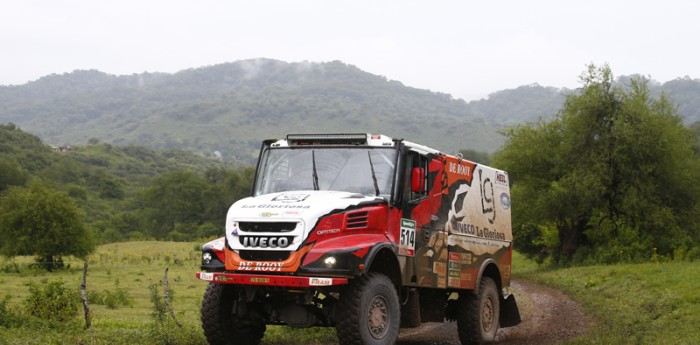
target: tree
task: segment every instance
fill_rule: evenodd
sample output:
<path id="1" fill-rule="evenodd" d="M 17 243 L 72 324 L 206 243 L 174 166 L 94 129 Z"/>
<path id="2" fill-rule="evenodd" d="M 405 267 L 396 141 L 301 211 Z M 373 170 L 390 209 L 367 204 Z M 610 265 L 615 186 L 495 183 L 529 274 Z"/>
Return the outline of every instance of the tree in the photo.
<path id="1" fill-rule="evenodd" d="M 568 95 L 561 112 L 554 120 L 519 126 L 510 130 L 507 142 L 494 159 L 495 165 L 509 171 L 513 184 L 511 192 L 514 204 L 514 232 L 516 239 L 525 242 L 524 251 L 530 256 L 549 255 L 556 261 L 586 259 L 602 262 L 640 260 L 655 254 L 669 255 L 697 244 L 700 167 L 698 159 L 693 153 L 694 141 L 691 130 L 684 127 L 667 97 L 652 99 L 644 79 L 634 79 L 624 88 L 614 87 L 612 73 L 607 65 L 599 68 L 591 65 L 581 77 L 583 86 L 578 92 Z"/>
<path id="2" fill-rule="evenodd" d="M 696 121 L 690 125 L 690 128 L 693 132 L 695 140 L 695 154 L 700 157 L 700 121 Z"/>
<path id="3" fill-rule="evenodd" d="M 74 256 L 82 259 L 93 252 L 95 246 L 90 233 L 84 226 L 81 213 L 67 194 L 53 189 L 39 182 L 33 182 L 27 187 L 12 187 L 5 192 L 0 199 L 0 254 L 9 257 L 20 255 L 36 255 L 38 263 L 50 271 L 61 267 L 63 256 Z"/>
<path id="4" fill-rule="evenodd" d="M 7 160 L 0 160 L 0 192 L 12 186 L 21 186 L 25 184 L 28 178 L 28 174 L 15 162 Z"/>
<path id="5" fill-rule="evenodd" d="M 225 217 L 229 207 L 236 201 L 242 198 L 250 195 L 250 188 L 254 171 L 252 168 L 225 169 L 226 168 L 210 168 L 205 173 L 205 178 L 207 182 L 207 188 L 202 193 L 204 204 L 203 220 L 214 224 L 219 225 Z"/>
<path id="6" fill-rule="evenodd" d="M 202 192 L 206 187 L 206 183 L 203 178 L 190 171 L 177 171 L 164 174 L 153 179 L 150 185 L 143 193 L 142 197 L 143 207 L 146 212 L 146 218 L 152 235 L 159 239 L 165 238 L 168 233 L 174 231 L 177 225 L 183 225 L 191 227 L 194 233 L 194 227 L 201 223 L 204 210 Z"/>

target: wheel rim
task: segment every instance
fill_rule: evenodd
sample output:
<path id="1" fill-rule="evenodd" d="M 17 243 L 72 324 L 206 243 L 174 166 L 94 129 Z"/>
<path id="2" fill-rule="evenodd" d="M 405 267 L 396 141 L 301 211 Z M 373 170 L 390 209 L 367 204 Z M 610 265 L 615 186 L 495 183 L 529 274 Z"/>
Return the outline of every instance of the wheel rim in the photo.
<path id="1" fill-rule="evenodd" d="M 386 299 L 382 296 L 375 296 L 370 303 L 368 313 L 368 328 L 371 336 L 376 339 L 381 339 L 388 333 L 389 327 L 389 319 L 390 313 Z"/>
<path id="2" fill-rule="evenodd" d="M 481 309 L 481 320 L 482 328 L 485 332 L 489 332 L 492 330 L 494 322 L 494 301 L 490 296 L 485 299 Z"/>

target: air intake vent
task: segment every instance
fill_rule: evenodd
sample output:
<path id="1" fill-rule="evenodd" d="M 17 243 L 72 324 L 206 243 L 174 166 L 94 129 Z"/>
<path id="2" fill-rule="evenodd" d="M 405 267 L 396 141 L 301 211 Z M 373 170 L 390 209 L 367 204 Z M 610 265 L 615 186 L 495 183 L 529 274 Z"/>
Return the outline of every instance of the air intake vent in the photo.
<path id="1" fill-rule="evenodd" d="M 251 232 L 291 232 L 296 228 L 297 224 L 296 222 L 239 222 L 239 226 L 242 231 Z"/>
<path id="2" fill-rule="evenodd" d="M 358 212 L 354 213 L 347 214 L 347 229 L 357 229 L 366 228 L 368 225 L 368 219 L 369 215 L 368 212 Z"/>

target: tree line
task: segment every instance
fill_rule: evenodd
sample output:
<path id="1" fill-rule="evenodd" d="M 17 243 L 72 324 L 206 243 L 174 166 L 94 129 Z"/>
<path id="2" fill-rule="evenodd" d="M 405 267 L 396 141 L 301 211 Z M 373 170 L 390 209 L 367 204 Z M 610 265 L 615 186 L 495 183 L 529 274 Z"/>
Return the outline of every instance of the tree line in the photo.
<path id="1" fill-rule="evenodd" d="M 582 89 L 567 96 L 561 111 L 554 119 L 515 126 L 508 131 L 506 143 L 493 159 L 493 164 L 508 171 L 512 182 L 514 248 L 531 257 L 558 263 L 604 263 L 642 261 L 661 258 L 682 260 L 700 258 L 700 158 L 698 154 L 698 125 L 684 126 L 675 106 L 666 94 L 652 96 L 646 78 L 632 78 L 624 85 L 616 85 L 610 67 L 591 65 L 581 76 Z"/>
<path id="2" fill-rule="evenodd" d="M 234 201 L 247 195 L 252 177 L 252 167 L 237 167 L 182 151 L 159 152 L 136 146 L 118 147 L 92 140 L 92 145 L 73 147 L 70 151 L 56 152 L 32 135 L 24 132 L 12 123 L 0 126 L 0 254 L 5 256 L 34 255 L 38 264 L 50 269 L 61 268 L 63 256 L 84 257 L 92 252 L 96 244 L 130 240 L 151 239 L 185 241 L 216 237 L 223 233 L 223 222 L 227 209 Z"/>

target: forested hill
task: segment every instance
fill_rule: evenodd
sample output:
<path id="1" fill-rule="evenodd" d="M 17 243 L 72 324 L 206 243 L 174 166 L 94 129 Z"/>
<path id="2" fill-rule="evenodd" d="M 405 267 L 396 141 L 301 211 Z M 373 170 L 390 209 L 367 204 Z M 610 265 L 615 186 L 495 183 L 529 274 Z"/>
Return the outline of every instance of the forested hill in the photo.
<path id="1" fill-rule="evenodd" d="M 136 144 L 156 149 L 180 148 L 211 156 L 217 151 L 227 160 L 253 163 L 262 139 L 277 137 L 294 132 L 364 132 L 381 133 L 418 142 L 452 153 L 462 149 L 494 152 L 505 140 L 497 131 L 507 126 L 553 116 L 561 107 L 565 94 L 573 91 L 541 86 L 536 84 L 495 92 L 486 99 L 470 102 L 454 99 L 449 95 L 409 87 L 340 62 L 318 63 L 289 63 L 266 59 L 255 59 L 186 70 L 174 74 L 150 73 L 116 76 L 93 70 L 46 76 L 36 81 L 17 86 L 0 86 L 0 123 L 12 123 L 40 137 L 45 143 L 83 145 L 93 138 L 102 142 L 120 145 Z M 700 120 L 700 80 L 675 79 L 664 84 L 649 83 L 653 92 L 667 91 L 688 123 Z"/>
<path id="2" fill-rule="evenodd" d="M 422 143 L 450 152 L 465 148 L 491 152 L 504 141 L 496 132 L 496 126 L 486 124 L 482 117 L 472 112 L 464 101 L 454 99 L 448 95 L 408 87 L 339 62 L 321 63 L 287 63 L 273 60 L 257 59 L 182 71 L 174 74 L 148 73 L 126 76 L 115 76 L 96 71 L 77 71 L 62 75 L 51 75 L 23 85 L 0 87 L 0 123 L 12 123 L 42 138 L 44 142 L 58 144 L 84 144 L 91 138 L 118 145 L 136 144 L 158 149 L 183 148 L 208 155 L 218 150 L 225 158 L 252 162 L 262 139 L 279 137 L 292 132 L 362 132 L 381 133 Z"/>
<path id="3" fill-rule="evenodd" d="M 202 157 L 184 150 L 155 151 L 139 146 L 115 146 L 105 143 L 101 143 L 52 149 L 37 137 L 23 131 L 12 124 L 0 125 L 0 194 L 3 198 L 12 187 L 26 187 L 38 182 L 66 194 L 83 212 L 85 223 L 101 243 L 133 239 L 151 238 L 160 239 L 192 239 L 219 234 L 221 221 L 232 202 L 249 194 L 252 172 L 251 168 L 235 168 L 221 161 Z M 0 216 L 5 212 L 0 206 Z"/>

